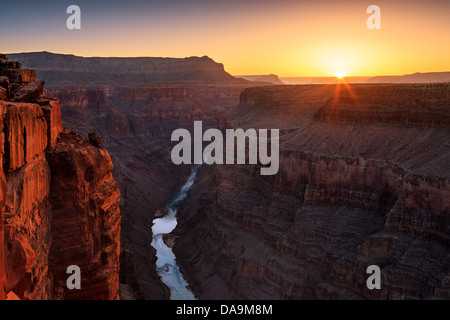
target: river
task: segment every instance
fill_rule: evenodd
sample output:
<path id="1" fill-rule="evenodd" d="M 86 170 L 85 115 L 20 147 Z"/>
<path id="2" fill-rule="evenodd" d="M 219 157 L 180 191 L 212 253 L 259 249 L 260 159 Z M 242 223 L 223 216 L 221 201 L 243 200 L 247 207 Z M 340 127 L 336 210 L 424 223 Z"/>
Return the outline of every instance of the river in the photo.
<path id="1" fill-rule="evenodd" d="M 176 258 L 171 248 L 166 245 L 163 240 L 163 235 L 171 233 L 175 228 L 177 224 L 176 214 L 179 203 L 185 198 L 188 191 L 194 182 L 199 166 L 194 166 L 188 179 L 177 194 L 171 201 L 168 206 L 168 212 L 164 217 L 160 218 L 154 219 L 152 228 L 153 238 L 151 245 L 156 249 L 156 253 L 157 259 L 156 264 L 158 272 L 162 280 L 171 290 L 171 300 L 196 300 L 196 299 L 193 293 L 187 289 L 188 284 L 183 277 L 176 262 Z"/>

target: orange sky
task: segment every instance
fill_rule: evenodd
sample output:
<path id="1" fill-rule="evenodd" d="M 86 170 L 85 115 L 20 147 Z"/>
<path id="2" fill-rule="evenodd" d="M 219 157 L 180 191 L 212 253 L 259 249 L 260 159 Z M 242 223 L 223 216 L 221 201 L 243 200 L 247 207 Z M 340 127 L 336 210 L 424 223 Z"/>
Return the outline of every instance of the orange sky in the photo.
<path id="1" fill-rule="evenodd" d="M 332 76 L 340 72 L 354 76 L 363 76 L 441 71 L 450 71 L 450 0 L 417 1 L 413 0 L 301 1 L 285 0 L 275 1 L 263 0 L 235 1 L 176 1 L 170 6 L 157 1 L 150 2 L 138 1 L 134 5 L 124 6 L 128 2 L 112 1 L 110 6 L 95 6 L 79 1 L 82 12 L 82 30 L 70 31 L 65 28 L 65 1 L 58 7 L 48 1 L 41 2 L 42 16 L 30 5 L 19 8 L 6 6 L 2 11 L 11 21 L 0 20 L 1 51 L 6 52 L 47 51 L 85 56 L 155 56 L 178 57 L 207 55 L 216 61 L 224 64 L 227 71 L 235 75 L 262 74 L 274 73 L 280 76 Z M 381 7 L 382 30 L 369 30 L 366 26 L 367 15 L 366 10 L 371 3 Z"/>

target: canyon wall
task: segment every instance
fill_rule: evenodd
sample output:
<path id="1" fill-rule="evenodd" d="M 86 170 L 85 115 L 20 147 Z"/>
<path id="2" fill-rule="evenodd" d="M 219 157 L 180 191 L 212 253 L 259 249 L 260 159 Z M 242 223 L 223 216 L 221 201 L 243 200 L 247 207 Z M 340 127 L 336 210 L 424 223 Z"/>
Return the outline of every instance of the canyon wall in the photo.
<path id="1" fill-rule="evenodd" d="M 175 166 L 171 160 L 171 151 L 174 144 L 170 139 L 172 131 L 179 128 L 185 128 L 191 131 L 195 120 L 202 120 L 205 128 L 218 127 L 223 114 L 238 105 L 240 94 L 246 86 L 224 85 L 188 85 L 182 86 L 166 84 L 152 87 L 117 87 L 113 86 L 101 88 L 59 88 L 51 87 L 46 90 L 47 95 L 58 97 L 62 105 L 62 117 L 65 127 L 86 136 L 90 132 L 95 132 L 102 137 L 102 144 L 109 150 L 114 166 L 113 173 L 121 190 L 122 227 L 121 238 L 121 264 L 120 279 L 124 298 L 151 299 L 167 299 L 171 296 L 168 288 L 162 283 L 155 267 L 156 259 L 154 250 L 151 246 L 151 220 L 165 212 L 165 207 L 171 198 L 190 173 L 190 166 Z"/>
<path id="2" fill-rule="evenodd" d="M 57 97 L 62 103 L 61 115 L 65 127 L 86 137 L 92 131 L 101 137 L 102 145 L 106 147 L 114 164 L 113 175 L 118 182 L 122 197 L 120 205 L 122 213 L 121 238 L 121 264 L 120 277 L 122 297 L 128 299 L 168 299 L 170 295 L 168 288 L 162 282 L 154 267 L 156 259 L 151 243 L 151 222 L 155 216 L 163 215 L 167 203 L 190 173 L 190 166 L 177 166 L 172 163 L 170 153 L 174 143 L 170 141 L 172 131 L 179 128 L 193 129 L 194 120 L 202 120 L 205 128 L 218 127 L 223 119 L 222 115 L 238 105 L 240 94 L 245 87 L 258 85 L 258 83 L 235 78 L 226 73 L 222 65 L 206 57 L 194 57 L 182 59 L 150 58 L 85 58 L 68 55 L 60 55 L 43 52 L 7 56 L 23 61 L 24 65 L 37 70 L 38 75 L 47 81 L 46 95 Z"/>
<path id="3" fill-rule="evenodd" d="M 390 221 L 406 219 L 399 212 L 406 210 L 400 199 L 409 197 L 409 170 L 420 177 L 432 176 L 440 179 L 448 173 L 448 129 L 445 121 L 448 92 L 445 85 L 429 87 L 431 91 L 419 86 L 352 86 L 352 93 L 346 85 L 248 88 L 237 86 L 160 86 L 153 87 L 61 88 L 47 89 L 47 94 L 58 97 L 63 103 L 62 117 L 66 127 L 84 134 L 94 131 L 102 136 L 102 142 L 111 153 L 115 167 L 114 171 L 123 195 L 122 205 L 124 217 L 122 224 L 121 283 L 131 287 L 133 299 L 166 299 L 170 296 L 154 269 L 155 257 L 150 245 L 151 237 L 150 224 L 155 215 L 161 214 L 170 198 L 187 176 L 190 168 L 186 166 L 174 166 L 170 160 L 170 133 L 177 128 L 192 129 L 193 120 L 203 120 L 205 127 L 281 128 L 281 171 L 274 177 L 260 177 L 258 167 L 211 166 L 201 169 L 199 176 L 179 214 L 178 241 L 174 249 L 184 273 L 199 298 L 362 298 L 445 297 L 448 289 L 440 279 L 447 273 L 447 260 L 436 262 L 443 242 L 412 243 L 415 236 L 403 236 L 404 226 Z M 399 284 L 384 287 L 383 293 L 367 291 L 365 267 L 378 263 L 383 269 L 383 281 Z M 412 290 L 408 279 L 417 275 L 408 271 L 422 256 L 429 260 L 437 275 L 423 267 L 424 277 L 418 289 Z M 423 289 L 425 283 L 440 283 L 429 289 Z M 445 189 L 448 185 L 445 179 L 437 184 Z M 427 206 L 427 202 L 420 200 L 420 206 Z M 351 267 L 352 273 L 344 273 Z"/>
<path id="4" fill-rule="evenodd" d="M 250 88 L 242 92 L 240 108 L 229 112 L 222 128 L 281 128 L 280 149 L 280 170 L 275 176 L 260 176 L 258 166 L 242 165 L 223 165 L 203 166 L 194 185 L 179 210 L 174 251 L 188 281 L 199 299 L 448 299 L 450 295 L 450 193 L 448 161 L 450 157 L 448 116 L 450 86 L 446 84 L 435 85 L 400 85 L 305 86 Z M 377 264 L 381 269 L 381 290 L 368 290 L 366 268 Z"/>
<path id="5" fill-rule="evenodd" d="M 120 262 L 120 295 L 129 299 L 168 299 L 170 294 L 154 269 L 156 257 L 151 245 L 151 219 L 163 214 L 167 203 L 187 177 L 191 167 L 173 165 L 169 155 L 175 143 L 169 141 L 172 131 L 179 128 L 192 129 L 194 120 L 202 120 L 205 128 L 280 128 L 280 170 L 276 176 L 260 176 L 259 166 L 202 166 L 186 200 L 178 210 L 179 223 L 174 235 L 177 260 L 196 296 L 202 299 L 320 299 L 449 298 L 449 143 L 449 84 L 411 85 L 325 85 L 250 87 L 257 84 L 230 80 L 221 67 L 207 58 L 137 61 L 149 68 L 143 73 L 133 67 L 134 62 L 117 59 L 101 60 L 92 70 L 93 60 L 43 53 L 25 59 L 52 80 L 45 95 L 59 98 L 62 104 L 61 115 L 66 128 L 86 136 L 92 131 L 101 136 L 101 143 L 109 150 L 122 196 L 120 206 L 122 210 Z M 108 171 L 110 164 L 77 136 L 63 134 L 59 140 L 66 143 L 48 153 L 40 173 L 52 176 L 50 191 L 61 189 L 78 200 L 74 203 L 67 202 L 57 191 L 46 199 L 52 203 L 52 212 L 64 212 L 67 206 L 77 213 L 77 218 L 52 218 L 50 224 L 58 233 L 52 240 L 76 242 L 72 249 L 81 253 L 76 263 L 93 266 L 102 272 L 89 271 L 89 293 L 105 298 L 114 297 L 117 289 L 104 276 L 117 271 L 110 267 L 117 261 L 118 248 L 112 239 L 118 232 L 116 200 L 118 196 Z M 64 279 L 60 258 L 65 256 L 64 249 L 53 245 L 49 253 L 53 282 L 61 285 Z M 373 264 L 380 266 L 382 273 L 382 289 L 370 291 L 366 288 L 367 267 Z M 90 235 L 80 238 L 77 233 L 61 232 L 77 222 Z M 34 151 L 22 152 L 13 148 L 13 165 Z M 106 175 L 92 175 L 90 168 L 94 161 Z M 19 74 L 10 71 L 9 76 L 23 79 L 33 76 L 32 71 Z M 61 176 L 55 173 L 65 170 L 69 163 L 76 164 L 76 168 Z M 162 72 L 155 78 L 148 77 L 155 66 Z M 109 196 L 109 200 L 95 198 L 98 192 Z M 184 72 L 172 75 L 171 67 Z M 0 95 L 7 96 L 8 90 L 1 90 Z M 46 276 L 35 281 L 45 282 Z M 99 143 L 94 138 L 89 145 Z M 71 298 L 85 298 L 82 294 Z"/>
<path id="6" fill-rule="evenodd" d="M 386 85 L 362 85 L 350 87 L 346 90 L 341 88 L 338 92 L 339 94 L 331 99 L 315 114 L 315 119 L 337 124 L 352 123 L 388 123 L 406 125 L 413 125 L 427 128 L 441 126 L 450 126 L 450 116 L 448 108 L 450 104 L 450 97 L 448 94 L 448 84 L 444 84 Z"/>
<path id="7" fill-rule="evenodd" d="M 112 163 L 107 151 L 94 146 L 73 133 L 69 133 L 63 128 L 59 100 L 44 96 L 44 83 L 36 80 L 35 70 L 21 68 L 21 63 L 9 60 L 2 54 L 0 58 L 0 87 L 3 94 L 0 101 L 2 133 L 0 139 L 3 170 L 0 175 L 1 188 L 0 259 L 0 298 L 17 299 L 117 299 L 119 287 L 118 279 L 120 218 L 119 203 L 120 191 L 111 175 Z M 81 290 L 72 291 L 67 288 L 66 281 L 69 276 L 66 272 L 69 265 L 78 265 L 81 269 Z"/>

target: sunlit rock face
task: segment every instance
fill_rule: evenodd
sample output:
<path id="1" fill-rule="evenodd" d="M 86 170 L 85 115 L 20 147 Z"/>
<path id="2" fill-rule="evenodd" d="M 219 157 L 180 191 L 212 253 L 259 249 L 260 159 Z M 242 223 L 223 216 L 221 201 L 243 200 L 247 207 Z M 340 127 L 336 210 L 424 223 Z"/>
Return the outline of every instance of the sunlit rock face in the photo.
<path id="1" fill-rule="evenodd" d="M 80 137 L 72 134 L 62 134 L 59 141 L 47 156 L 52 174 L 50 195 L 49 200 L 52 207 L 52 215 L 51 228 L 53 236 L 53 241 L 49 258 L 50 270 L 53 274 L 55 287 L 64 288 L 64 298 L 69 299 L 96 299 L 109 300 L 118 299 L 119 288 L 120 212 L 119 204 L 120 194 L 117 184 L 111 173 L 112 167 L 112 162 L 107 151 L 94 146 Z M 83 277 L 81 283 L 82 290 L 67 290 L 66 285 L 67 275 L 66 271 L 67 265 L 78 265 L 83 272 Z"/>
<path id="2" fill-rule="evenodd" d="M 74 134 L 70 134 L 63 129 L 59 100 L 44 96 L 44 82 L 37 82 L 34 70 L 21 68 L 21 63 L 9 60 L 0 55 L 0 84 L 3 94 L 0 101 L 1 143 L 0 198 L 1 217 L 0 230 L 0 299 L 117 299 L 119 287 L 118 276 L 120 241 L 120 212 L 119 208 L 120 192 L 111 174 L 112 162 L 106 150 L 95 146 Z M 76 292 L 68 292 L 66 285 L 68 265 L 79 265 L 88 278 L 82 278 L 82 289 Z"/>

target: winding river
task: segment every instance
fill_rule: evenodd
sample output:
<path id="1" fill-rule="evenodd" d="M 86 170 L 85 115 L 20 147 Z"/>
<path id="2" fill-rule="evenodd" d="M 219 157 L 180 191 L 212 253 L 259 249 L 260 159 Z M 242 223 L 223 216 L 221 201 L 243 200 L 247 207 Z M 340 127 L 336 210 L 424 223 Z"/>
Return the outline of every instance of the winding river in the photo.
<path id="1" fill-rule="evenodd" d="M 177 194 L 171 201 L 168 206 L 168 212 L 164 217 L 160 218 L 154 219 L 152 228 L 153 238 L 151 245 L 156 249 L 156 253 L 157 259 L 156 264 L 158 272 L 162 280 L 171 290 L 171 300 L 196 300 L 196 299 L 193 293 L 187 289 L 188 284 L 183 277 L 176 263 L 176 258 L 171 248 L 166 245 L 163 240 L 163 235 L 168 234 L 173 231 L 177 224 L 176 214 L 178 205 L 185 198 L 188 191 L 194 182 L 199 166 L 194 166 L 188 179 Z"/>

